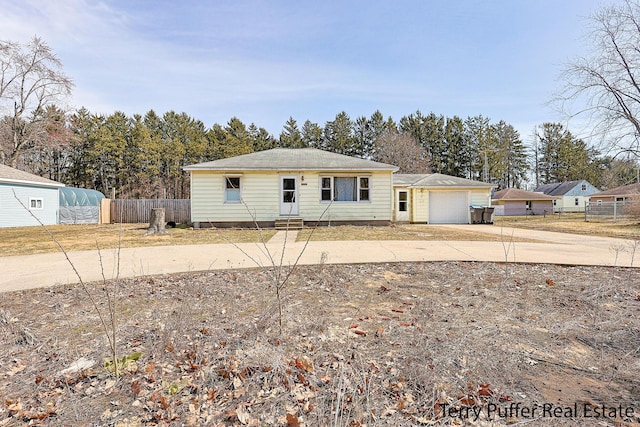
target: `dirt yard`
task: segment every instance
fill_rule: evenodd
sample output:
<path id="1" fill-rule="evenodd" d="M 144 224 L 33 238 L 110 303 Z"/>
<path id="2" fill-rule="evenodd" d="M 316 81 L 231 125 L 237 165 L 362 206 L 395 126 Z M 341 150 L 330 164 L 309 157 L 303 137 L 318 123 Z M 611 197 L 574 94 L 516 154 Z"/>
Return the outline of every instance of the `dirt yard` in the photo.
<path id="1" fill-rule="evenodd" d="M 593 218 L 589 221 L 585 221 L 584 214 L 574 213 L 566 213 L 564 214 L 555 214 L 544 216 L 539 215 L 535 216 L 502 217 L 498 216 L 494 217 L 495 224 L 499 226 L 524 228 L 538 230 L 550 231 L 608 237 L 613 237 L 629 239 L 640 239 L 640 222 L 639 218 L 621 219 L 617 221 L 605 220 L 600 220 Z"/>
<path id="2" fill-rule="evenodd" d="M 448 262 L 300 267 L 282 291 L 282 333 L 280 328 L 272 270 L 221 271 L 141 278 L 88 285 L 91 296 L 109 323 L 105 290 L 116 290 L 117 344 L 124 371 L 118 379 L 105 366 L 104 358 L 110 356 L 106 336 L 87 292 L 79 285 L 0 294 L 0 426 L 41 425 L 61 426 L 232 425 L 328 426 L 503 425 L 640 425 L 640 270 L 609 268 Z"/>

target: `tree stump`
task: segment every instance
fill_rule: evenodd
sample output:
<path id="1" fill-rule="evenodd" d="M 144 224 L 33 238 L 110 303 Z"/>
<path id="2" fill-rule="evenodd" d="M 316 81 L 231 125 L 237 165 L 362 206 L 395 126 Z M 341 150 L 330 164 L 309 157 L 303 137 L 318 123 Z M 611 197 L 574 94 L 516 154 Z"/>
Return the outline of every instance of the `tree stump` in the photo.
<path id="1" fill-rule="evenodd" d="M 151 218 L 150 223 L 145 236 L 153 234 L 167 235 L 169 234 L 165 227 L 165 208 L 153 208 L 151 211 Z"/>

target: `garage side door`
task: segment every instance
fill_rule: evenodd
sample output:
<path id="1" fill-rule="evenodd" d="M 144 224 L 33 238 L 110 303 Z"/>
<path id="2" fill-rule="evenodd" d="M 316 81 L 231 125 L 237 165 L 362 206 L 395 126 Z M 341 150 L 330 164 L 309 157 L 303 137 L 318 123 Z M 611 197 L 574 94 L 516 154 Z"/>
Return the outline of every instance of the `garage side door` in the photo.
<path id="1" fill-rule="evenodd" d="M 429 198 L 429 223 L 434 224 L 464 224 L 468 223 L 469 208 L 468 195 L 468 191 L 431 191 Z"/>

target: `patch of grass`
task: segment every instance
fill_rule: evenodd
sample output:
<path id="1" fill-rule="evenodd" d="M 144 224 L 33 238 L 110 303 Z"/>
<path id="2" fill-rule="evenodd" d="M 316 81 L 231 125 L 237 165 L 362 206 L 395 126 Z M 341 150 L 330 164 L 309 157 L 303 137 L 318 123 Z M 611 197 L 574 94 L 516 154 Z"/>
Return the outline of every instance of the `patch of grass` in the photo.
<path id="1" fill-rule="evenodd" d="M 627 219 L 614 222 L 608 221 L 597 222 L 593 221 L 585 222 L 583 213 L 572 213 L 570 214 L 556 214 L 544 216 L 516 216 L 494 217 L 494 221 L 497 226 L 513 227 L 539 230 L 589 235 L 594 236 L 636 239 L 640 238 L 640 223 L 637 219 L 633 220 Z"/>
<path id="2" fill-rule="evenodd" d="M 176 228 L 168 229 L 170 235 L 160 236 L 155 235 L 143 236 L 147 228 L 147 224 L 122 224 L 122 231 L 121 248 L 132 247 L 225 243 L 232 242 L 239 243 L 260 242 L 260 236 L 257 230 L 249 229 L 206 229 Z M 101 249 L 112 249 L 118 247 L 120 231 L 120 224 L 85 224 L 83 225 L 56 225 L 47 227 L 67 251 L 94 250 L 97 242 Z M 0 256 L 7 256 L 55 252 L 59 249 L 41 226 L 29 227 L 0 228 Z M 273 236 L 276 230 L 262 230 L 265 240 Z"/>
<path id="3" fill-rule="evenodd" d="M 357 241 L 366 240 L 418 240 L 441 241 L 502 241 L 500 236 L 487 233 L 461 230 L 441 226 L 419 225 L 395 225 L 387 227 L 383 226 L 344 226 L 318 227 L 311 237 L 311 241 L 328 241 L 353 240 Z M 309 236 L 311 229 L 303 229 L 298 234 L 297 241 L 305 241 Z M 540 240 L 518 238 L 513 237 L 513 242 L 543 242 Z"/>

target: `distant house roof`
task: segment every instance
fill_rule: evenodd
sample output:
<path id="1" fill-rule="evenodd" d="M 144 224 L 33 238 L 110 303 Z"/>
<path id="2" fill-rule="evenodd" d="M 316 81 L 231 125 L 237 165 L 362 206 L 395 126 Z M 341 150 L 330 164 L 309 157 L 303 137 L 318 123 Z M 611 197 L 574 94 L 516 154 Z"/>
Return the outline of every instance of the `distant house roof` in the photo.
<path id="1" fill-rule="evenodd" d="M 629 196 L 640 195 L 640 183 L 636 183 L 613 188 L 611 189 L 596 193 L 591 195 L 592 197 L 607 196 Z"/>
<path id="2" fill-rule="evenodd" d="M 576 180 L 572 181 L 557 183 L 552 183 L 541 185 L 534 190 L 536 192 L 541 192 L 547 195 L 556 196 L 563 196 L 568 194 L 572 190 L 579 185 L 585 184 L 587 185 L 596 191 L 599 191 L 595 187 L 591 186 L 588 181 L 584 180 Z"/>
<path id="3" fill-rule="evenodd" d="M 571 181 L 559 183 L 551 183 L 542 185 L 536 188 L 534 192 L 541 192 L 548 195 L 556 195 L 560 196 L 566 194 L 570 190 L 574 188 L 581 180 L 574 180 L 576 181 Z"/>
<path id="4" fill-rule="evenodd" d="M 234 171 L 253 170 L 372 170 L 381 170 L 396 171 L 400 168 L 393 165 L 363 159 L 311 148 L 290 149 L 286 148 L 276 148 L 268 150 L 207 162 L 195 164 L 184 167 L 186 171 L 209 170 Z"/>
<path id="5" fill-rule="evenodd" d="M 502 200 L 525 201 L 531 201 L 536 200 L 541 201 L 554 200 L 559 198 L 556 196 L 549 196 L 541 193 L 533 192 L 512 188 L 507 188 L 494 193 L 491 200 Z"/>
<path id="6" fill-rule="evenodd" d="M 496 187 L 495 185 L 463 178 L 437 173 L 431 174 L 394 174 L 393 179 L 393 184 L 397 186 L 424 187 L 445 187 L 449 188 L 454 187 L 467 187 L 490 188 Z"/>
<path id="7" fill-rule="evenodd" d="M 0 183 L 43 186 L 46 187 L 64 187 L 64 184 L 17 169 L 4 165 L 0 164 Z"/>

